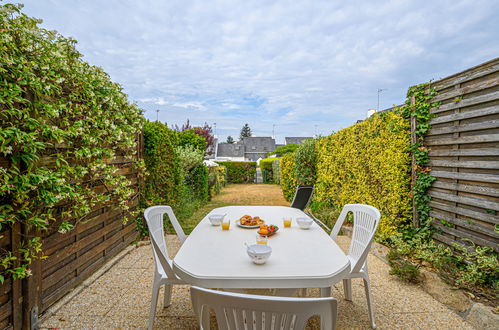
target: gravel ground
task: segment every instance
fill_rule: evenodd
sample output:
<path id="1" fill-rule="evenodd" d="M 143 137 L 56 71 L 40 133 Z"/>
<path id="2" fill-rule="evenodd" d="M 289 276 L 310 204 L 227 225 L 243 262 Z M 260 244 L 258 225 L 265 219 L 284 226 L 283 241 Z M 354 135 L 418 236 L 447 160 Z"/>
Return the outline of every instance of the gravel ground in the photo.
<path id="1" fill-rule="evenodd" d="M 147 328 L 154 264 L 150 245 L 146 245 L 135 248 L 94 282 L 88 285 L 78 294 L 40 324 L 42 329 L 142 329 Z M 373 255 L 369 255 L 368 262 L 375 305 L 376 321 L 379 329 L 474 329 L 471 325 L 445 306 L 434 299 L 416 285 L 402 283 L 389 274 L 389 266 Z M 332 296 L 339 300 L 338 320 L 337 325 L 339 329 L 368 329 L 370 325 L 362 279 L 353 279 L 353 302 L 345 302 L 341 282 L 332 288 Z M 166 309 L 158 306 L 155 322 L 155 329 L 197 329 L 197 321 L 192 310 L 189 293 L 189 286 L 174 286 L 171 306 Z M 180 244 L 175 236 L 169 235 L 167 239 L 170 253 L 175 254 Z M 350 241 L 347 236 L 338 236 L 338 242 L 345 251 Z M 309 323 L 308 329 L 318 329 L 317 320 L 312 319 Z M 312 290 L 307 291 L 309 296 L 319 296 L 319 290 Z M 158 301 L 162 301 L 162 293 Z"/>

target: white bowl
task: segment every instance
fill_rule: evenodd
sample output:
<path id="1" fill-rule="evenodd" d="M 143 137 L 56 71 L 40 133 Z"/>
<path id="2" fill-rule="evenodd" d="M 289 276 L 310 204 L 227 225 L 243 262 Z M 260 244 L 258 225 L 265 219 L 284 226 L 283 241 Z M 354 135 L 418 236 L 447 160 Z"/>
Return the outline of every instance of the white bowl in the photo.
<path id="1" fill-rule="evenodd" d="M 308 229 L 312 226 L 313 222 L 313 220 L 309 218 L 305 217 L 299 217 L 301 218 L 297 218 L 296 220 L 298 224 L 301 229 Z"/>
<path id="2" fill-rule="evenodd" d="M 225 216 L 225 214 L 213 214 L 209 216 L 209 219 L 212 225 L 214 226 L 218 226 L 222 223 L 223 219 Z"/>
<path id="3" fill-rule="evenodd" d="M 257 244 L 252 244 L 254 245 L 249 245 L 247 248 L 247 253 L 252 260 L 254 264 L 263 264 L 267 261 L 270 256 L 272 252 L 272 248 L 271 247 L 267 245 Z"/>

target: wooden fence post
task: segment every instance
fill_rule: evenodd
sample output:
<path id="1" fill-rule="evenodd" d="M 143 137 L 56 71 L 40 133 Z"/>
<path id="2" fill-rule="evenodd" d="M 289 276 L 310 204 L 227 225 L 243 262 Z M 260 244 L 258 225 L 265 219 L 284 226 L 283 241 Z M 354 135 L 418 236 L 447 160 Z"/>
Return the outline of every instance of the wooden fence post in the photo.
<path id="1" fill-rule="evenodd" d="M 22 282 L 21 278 L 16 280 L 12 280 L 12 325 L 14 330 L 22 329 L 22 306 L 23 299 L 22 294 Z M 11 228 L 11 244 L 12 250 L 14 254 L 17 258 L 14 262 L 14 267 L 18 267 L 20 264 L 20 254 L 19 250 L 21 243 L 21 226 L 19 222 L 15 222 Z"/>
<path id="2" fill-rule="evenodd" d="M 414 153 L 412 153 L 411 170 L 411 185 L 412 199 L 413 227 L 419 227 L 420 223 L 414 196 L 414 189 L 416 182 L 416 163 Z M 411 145 L 417 142 L 416 130 L 417 124 L 417 120 L 415 116 L 411 114 Z M 415 106 L 415 98 L 413 95 L 411 98 L 411 106 Z"/>
<path id="3" fill-rule="evenodd" d="M 39 329 L 38 316 L 41 311 L 41 286 L 42 274 L 41 259 L 34 259 L 31 264 L 30 268 L 32 272 L 32 275 L 24 279 L 22 284 L 23 304 L 23 313 L 22 317 L 23 329 Z M 41 237 L 41 230 L 30 228 L 27 226 L 22 226 L 22 239 L 27 240 L 34 237 Z"/>

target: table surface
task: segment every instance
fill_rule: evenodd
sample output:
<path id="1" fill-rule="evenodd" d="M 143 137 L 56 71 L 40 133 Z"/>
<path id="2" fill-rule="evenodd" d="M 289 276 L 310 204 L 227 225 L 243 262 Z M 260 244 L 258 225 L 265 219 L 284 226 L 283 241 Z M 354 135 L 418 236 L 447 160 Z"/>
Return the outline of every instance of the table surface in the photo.
<path id="1" fill-rule="evenodd" d="M 300 229 L 296 222 L 296 217 L 308 217 L 303 211 L 294 208 L 279 206 L 229 206 L 212 210 L 196 227 L 186 240 L 173 260 L 173 269 L 180 278 L 191 284 L 211 288 L 317 288 L 328 287 L 342 280 L 350 271 L 349 259 L 327 233 L 315 223 L 308 230 Z M 237 226 L 236 221 L 245 214 L 263 218 L 266 224 L 274 224 L 280 227 L 278 233 L 269 238 L 268 244 L 272 247 L 272 255 L 264 265 L 255 265 L 246 253 L 245 242 L 254 245 L 258 229 L 248 229 Z M 208 218 L 210 214 L 225 214 L 231 221 L 230 229 L 225 231 L 219 226 L 212 226 Z M 292 227 L 283 228 L 282 221 L 283 216 L 292 216 Z"/>

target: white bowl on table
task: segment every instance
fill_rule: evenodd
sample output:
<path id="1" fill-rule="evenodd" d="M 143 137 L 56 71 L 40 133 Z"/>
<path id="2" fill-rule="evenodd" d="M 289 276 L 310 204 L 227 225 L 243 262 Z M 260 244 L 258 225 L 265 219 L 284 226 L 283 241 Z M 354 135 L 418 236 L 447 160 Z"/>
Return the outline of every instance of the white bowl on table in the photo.
<path id="1" fill-rule="evenodd" d="M 222 222 L 226 214 L 213 214 L 209 216 L 209 219 L 212 225 L 215 226 L 219 226 Z"/>
<path id="2" fill-rule="evenodd" d="M 300 217 L 296 219 L 296 220 L 298 224 L 301 229 L 308 229 L 312 226 L 313 222 L 313 220 L 307 217 Z"/>
<path id="3" fill-rule="evenodd" d="M 270 246 L 261 244 L 255 244 L 247 246 L 247 252 L 248 256 L 252 259 L 253 263 L 258 264 L 263 264 L 267 261 L 270 256 L 272 252 L 272 248 Z"/>

